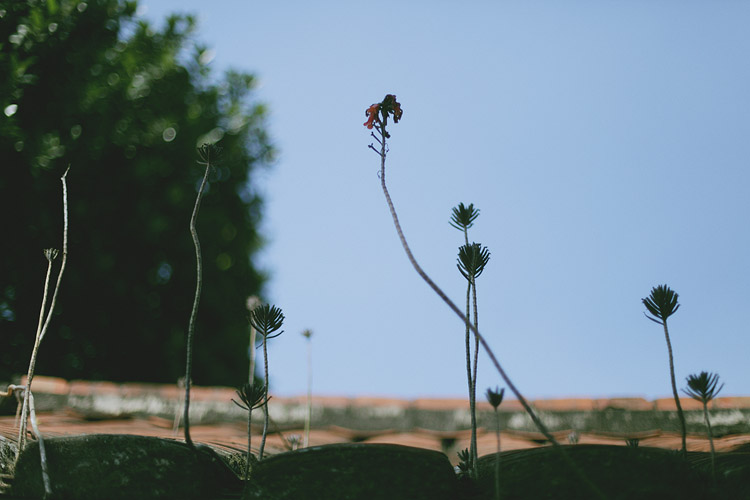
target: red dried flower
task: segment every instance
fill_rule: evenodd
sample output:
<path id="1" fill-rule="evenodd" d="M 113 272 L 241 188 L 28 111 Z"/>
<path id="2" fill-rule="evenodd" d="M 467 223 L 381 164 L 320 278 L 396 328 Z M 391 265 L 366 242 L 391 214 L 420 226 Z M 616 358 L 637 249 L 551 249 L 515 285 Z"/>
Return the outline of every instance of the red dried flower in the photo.
<path id="1" fill-rule="evenodd" d="M 381 105 L 378 103 L 371 105 L 365 112 L 369 118 L 364 124 L 368 129 L 372 129 L 376 120 L 380 122 L 378 115 L 379 110 Z"/>

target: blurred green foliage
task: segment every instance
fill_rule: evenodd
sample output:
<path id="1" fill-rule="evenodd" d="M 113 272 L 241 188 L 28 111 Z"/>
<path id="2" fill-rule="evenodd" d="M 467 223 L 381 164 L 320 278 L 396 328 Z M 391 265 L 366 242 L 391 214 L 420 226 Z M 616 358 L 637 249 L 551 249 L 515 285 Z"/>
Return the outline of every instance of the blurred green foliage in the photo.
<path id="1" fill-rule="evenodd" d="M 197 164 L 196 146 L 215 142 L 224 149 L 218 167 L 212 172 L 197 224 L 204 260 L 204 292 L 197 315 L 193 383 L 236 385 L 247 377 L 247 296 L 259 294 L 265 277 L 251 262 L 262 241 L 257 231 L 263 203 L 253 185 L 257 169 L 269 165 L 274 153 L 265 131 L 265 108 L 253 99 L 254 77 L 231 71 L 218 80 L 210 74 L 207 48 L 194 41 L 194 18 L 174 15 L 157 29 L 135 17 L 136 3 L 117 0 L 0 0 L 0 242 L 0 381 L 26 372 L 36 330 L 46 263 L 42 249 L 62 245 L 62 199 L 60 177 L 69 164 L 69 256 L 54 319 L 41 347 L 36 373 L 71 378 L 173 382 L 184 372 L 185 339 L 197 274 L 189 223 L 203 167 Z"/>

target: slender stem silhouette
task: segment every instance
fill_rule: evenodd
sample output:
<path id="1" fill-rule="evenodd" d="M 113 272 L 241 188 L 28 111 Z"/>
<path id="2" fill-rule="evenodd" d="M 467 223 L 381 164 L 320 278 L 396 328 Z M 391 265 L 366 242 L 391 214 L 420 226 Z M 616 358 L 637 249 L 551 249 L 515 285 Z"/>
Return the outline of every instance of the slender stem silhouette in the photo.
<path id="1" fill-rule="evenodd" d="M 264 379 L 265 383 L 264 392 L 264 424 L 261 443 L 259 450 L 259 460 L 263 459 L 264 452 L 269 424 L 268 395 L 269 374 L 268 369 L 267 342 L 267 332 L 262 332 L 263 339 L 262 344 L 263 344 L 264 366 Z"/>
<path id="2" fill-rule="evenodd" d="M 186 358 L 185 393 L 184 414 L 183 418 L 184 422 L 184 430 L 185 440 L 189 447 L 195 448 L 190 433 L 189 413 L 192 365 L 193 343 L 195 331 L 195 322 L 201 294 L 202 284 L 202 260 L 201 249 L 196 228 L 196 221 L 205 187 L 211 167 L 210 146 L 205 145 L 199 150 L 205 155 L 203 159 L 206 167 L 204 175 L 197 194 L 195 203 L 190 222 L 190 230 L 195 249 L 196 257 L 196 270 L 197 274 L 195 294 L 189 322 L 187 339 Z"/>
<path id="3" fill-rule="evenodd" d="M 423 280 L 464 323 L 468 322 L 467 318 L 456 305 L 426 273 L 417 262 L 407 242 L 402 229 L 392 200 L 386 185 L 386 173 L 385 169 L 387 150 L 386 142 L 387 134 L 386 129 L 388 115 L 384 113 L 383 119 L 373 126 L 380 132 L 380 138 L 372 134 L 380 145 L 380 152 L 372 145 L 368 146 L 375 151 L 381 158 L 381 168 L 379 173 L 382 189 L 393 220 L 396 231 L 400 241 L 410 263 L 417 273 Z M 485 339 L 474 325 L 469 324 L 471 329 L 484 349 L 503 380 L 516 397 L 539 430 L 552 445 L 557 449 L 579 479 L 599 498 L 606 498 L 599 488 L 589 479 L 567 454 L 537 415 L 504 370 Z"/>
<path id="4" fill-rule="evenodd" d="M 673 394 L 681 427 L 681 443 L 682 449 L 681 451 L 683 458 L 687 458 L 686 435 L 686 422 L 677 389 L 675 375 L 673 353 L 669 334 L 666 319 L 663 322 L 664 333 L 668 349 L 669 358 L 670 376 Z"/>
<path id="5" fill-rule="evenodd" d="M 47 331 L 53 315 L 60 286 L 67 261 L 68 225 L 68 198 L 66 177 L 70 169 L 69 165 L 61 178 L 63 202 L 63 243 L 62 260 L 49 308 L 46 313 L 46 319 L 42 322 L 45 311 L 49 280 L 52 267 L 52 263 L 58 252 L 52 249 L 45 250 L 45 255 L 48 261 L 48 268 L 45 283 L 39 321 L 25 386 L 24 397 L 19 425 L 18 447 L 16 457 L 16 463 L 25 445 L 27 430 L 27 417 L 29 409 L 29 398 L 31 394 L 31 387 L 34 375 L 36 361 L 39 347 Z"/>

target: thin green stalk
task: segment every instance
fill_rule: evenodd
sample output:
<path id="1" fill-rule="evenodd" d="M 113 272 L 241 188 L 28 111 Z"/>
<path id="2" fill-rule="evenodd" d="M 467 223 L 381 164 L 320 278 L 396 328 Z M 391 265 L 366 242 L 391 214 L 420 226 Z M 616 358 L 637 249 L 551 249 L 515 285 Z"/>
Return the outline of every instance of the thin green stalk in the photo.
<path id="1" fill-rule="evenodd" d="M 707 432 L 710 444 L 711 456 L 711 462 L 712 476 L 714 481 L 716 480 L 715 459 L 715 449 L 712 434 L 712 430 L 711 426 L 708 412 L 707 407 L 707 401 L 704 400 L 703 403 L 704 417 L 707 428 Z"/>
<path id="2" fill-rule="evenodd" d="M 500 458 L 501 448 L 500 425 L 500 419 L 499 414 L 497 408 L 495 408 L 496 426 L 497 452 L 495 462 L 495 496 L 496 500 L 500 500 Z"/>
<path id="3" fill-rule="evenodd" d="M 307 407 L 304 429 L 303 447 L 307 448 L 309 445 L 309 437 L 311 424 L 312 410 L 312 380 L 313 376 L 312 367 L 312 349 L 311 340 L 312 332 L 306 329 L 303 333 L 307 340 L 307 399 L 306 403 Z"/>
<path id="4" fill-rule="evenodd" d="M 676 405 L 681 427 L 681 439 L 682 449 L 681 451 L 683 458 L 687 459 L 686 434 L 686 424 L 684 415 L 677 390 L 674 367 L 673 357 L 673 353 L 666 320 L 663 320 L 663 326 L 668 349 L 669 359 L 670 375 L 673 394 Z"/>
<path id="5" fill-rule="evenodd" d="M 248 409 L 248 421 L 247 426 L 248 442 L 248 446 L 246 458 L 246 463 L 244 475 L 244 479 L 247 483 L 249 476 L 250 471 L 251 453 L 251 441 L 252 435 L 251 430 L 252 416 L 252 412 L 253 408 L 251 404 Z"/>
<path id="6" fill-rule="evenodd" d="M 202 260 L 201 249 L 196 228 L 196 223 L 201 201 L 207 181 L 211 166 L 209 154 L 206 152 L 205 161 L 206 169 L 199 189 L 190 222 L 190 230 L 195 249 L 196 257 L 196 270 L 197 274 L 195 295 L 190 317 L 188 330 L 186 354 L 185 394 L 184 413 L 184 428 L 185 440 L 189 447 L 195 448 L 190 435 L 189 414 L 193 345 L 193 341 L 195 329 L 195 324 L 202 286 Z"/>
<path id="7" fill-rule="evenodd" d="M 263 340 L 264 368 L 264 379 L 265 383 L 264 394 L 264 424 L 261 445 L 259 451 L 259 460 L 263 460 L 264 451 L 269 423 L 268 396 L 269 378 L 268 367 L 267 344 L 267 332 L 262 332 Z"/>
<path id="8" fill-rule="evenodd" d="M 479 342 L 476 335 L 474 335 L 474 354 L 472 378 L 471 398 L 472 412 L 472 447 L 474 455 L 473 458 L 475 467 L 478 461 L 477 428 L 476 411 L 476 395 L 478 364 Z M 474 322 L 474 329 L 478 332 L 478 312 L 476 290 L 476 284 L 475 277 L 472 276 L 471 284 L 473 304 Z"/>
<path id="9" fill-rule="evenodd" d="M 471 354 L 471 347 L 470 340 L 471 336 L 470 319 L 470 303 L 471 281 L 467 283 L 466 302 L 466 320 L 465 343 L 466 361 L 467 379 L 469 396 L 471 427 L 471 433 L 469 455 L 469 472 L 472 477 L 476 479 L 476 471 L 475 467 L 476 463 L 476 425 L 475 408 L 474 389 L 472 373 Z"/>
<path id="10" fill-rule="evenodd" d="M 400 241 L 410 263 L 417 273 L 423 280 L 463 322 L 467 323 L 467 318 L 455 304 L 443 291 L 424 271 L 416 260 L 406 240 L 393 203 L 386 185 L 385 164 L 387 150 L 386 145 L 385 128 L 387 116 L 379 128 L 381 135 L 380 139 L 375 138 L 380 142 L 381 148 L 379 152 L 372 146 L 371 147 L 381 158 L 380 180 L 383 191 Z M 469 325 L 493 364 L 508 387 L 514 394 L 534 423 L 547 440 L 560 452 L 562 457 L 582 482 L 599 498 L 606 498 L 599 488 L 591 481 L 571 459 L 539 418 L 504 370 L 485 339 L 474 325 Z"/>

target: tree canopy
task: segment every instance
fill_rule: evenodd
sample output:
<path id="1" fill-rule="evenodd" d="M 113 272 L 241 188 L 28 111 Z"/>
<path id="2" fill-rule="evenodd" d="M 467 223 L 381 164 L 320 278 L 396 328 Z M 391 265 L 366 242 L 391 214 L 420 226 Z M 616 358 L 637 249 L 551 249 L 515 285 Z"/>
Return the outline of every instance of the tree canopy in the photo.
<path id="1" fill-rule="evenodd" d="M 197 222 L 204 262 L 203 293 L 197 318 L 193 378 L 196 384 L 240 384 L 247 378 L 247 297 L 261 293 L 264 275 L 252 261 L 262 242 L 258 229 L 263 202 L 254 185 L 255 172 L 271 163 L 274 151 L 265 131 L 265 108 L 253 97 L 254 76 L 231 70 L 218 79 L 211 76 L 207 48 L 194 39 L 195 20 L 189 16 L 171 16 L 158 29 L 135 17 L 136 2 L 117 0 L 1 0 L 0 5 L 0 203 L 2 226 L 0 247 L 0 381 L 26 372 L 39 314 L 46 264 L 43 248 L 62 248 L 62 199 L 60 178 L 67 167 L 69 226 L 68 260 L 52 322 L 40 350 L 36 373 L 71 378 L 174 382 L 184 373 L 186 332 L 195 288 L 196 268 L 189 223 L 203 169 L 195 149 L 203 143 L 217 144 L 223 151 L 217 168 L 213 169 Z"/>

